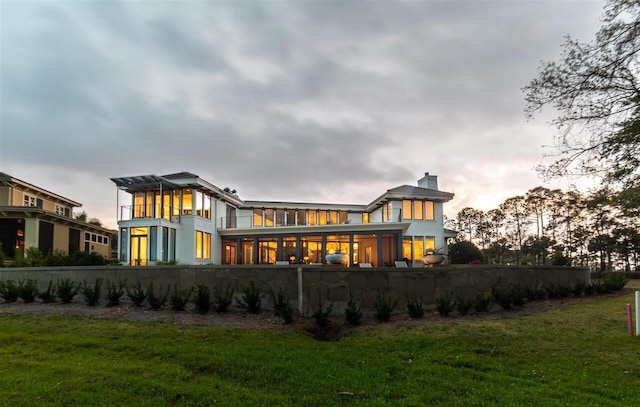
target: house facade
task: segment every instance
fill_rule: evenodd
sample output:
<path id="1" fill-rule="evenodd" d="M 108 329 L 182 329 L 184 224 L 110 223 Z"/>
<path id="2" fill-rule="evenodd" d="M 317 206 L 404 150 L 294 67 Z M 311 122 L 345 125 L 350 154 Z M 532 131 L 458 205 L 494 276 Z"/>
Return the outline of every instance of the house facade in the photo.
<path id="1" fill-rule="evenodd" d="M 82 207 L 80 203 L 46 190 L 4 173 L 0 172 L 0 248 L 6 258 L 12 259 L 25 254 L 25 249 L 33 247 L 38 248 L 45 254 L 60 250 L 70 255 L 77 251 L 95 252 L 109 259 L 111 252 L 111 239 L 117 235 L 111 230 L 73 218 L 73 208 Z"/>
<path id="2" fill-rule="evenodd" d="M 455 232 L 445 230 L 443 223 L 443 204 L 453 198 L 453 194 L 438 190 L 437 177 L 426 173 L 415 186 L 403 185 L 387 190 L 370 203 L 348 205 L 338 204 L 243 200 L 232 191 L 220 188 L 191 173 L 184 172 L 160 176 L 148 175 L 112 178 L 118 189 L 129 194 L 131 202 L 119 207 L 119 227 L 118 252 L 121 263 L 129 265 L 148 265 L 163 262 L 174 262 L 182 264 L 218 264 L 241 265 L 264 264 L 325 264 L 327 254 L 346 253 L 344 264 L 351 267 L 365 264 L 373 266 L 392 266 L 399 260 L 420 261 L 426 252 L 440 250 L 446 252 L 446 238 L 455 236 Z"/>

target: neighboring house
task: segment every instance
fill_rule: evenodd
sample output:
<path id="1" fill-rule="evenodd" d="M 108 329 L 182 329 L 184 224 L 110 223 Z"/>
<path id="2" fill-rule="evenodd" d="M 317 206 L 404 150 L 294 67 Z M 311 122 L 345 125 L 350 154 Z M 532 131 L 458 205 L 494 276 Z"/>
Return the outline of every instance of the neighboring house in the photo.
<path id="1" fill-rule="evenodd" d="M 39 249 L 46 255 L 60 249 L 70 255 L 77 251 L 95 252 L 109 258 L 111 251 L 111 239 L 117 235 L 114 231 L 93 224 L 73 219 L 73 207 L 81 207 L 80 203 L 56 194 L 1 172 L 0 173 L 0 248 L 6 258 L 15 258 L 15 256 L 24 256 L 26 248 L 34 247 Z"/>
<path id="2" fill-rule="evenodd" d="M 220 188 L 191 173 L 184 172 L 162 176 L 151 175 L 111 178 L 119 189 L 131 194 L 131 203 L 119 208 L 119 257 L 123 264 L 142 265 L 170 262 L 185 264 L 315 264 L 325 263 L 325 254 L 348 253 L 348 266 L 366 263 L 376 266 L 392 266 L 399 260 L 419 261 L 427 251 L 446 250 L 446 238 L 455 237 L 455 232 L 446 231 L 443 226 L 443 203 L 453 199 L 453 194 L 438 190 L 437 177 L 426 173 L 416 186 L 404 185 L 388 190 L 368 204 L 357 205 L 268 201 L 243 201 L 232 191 Z"/>

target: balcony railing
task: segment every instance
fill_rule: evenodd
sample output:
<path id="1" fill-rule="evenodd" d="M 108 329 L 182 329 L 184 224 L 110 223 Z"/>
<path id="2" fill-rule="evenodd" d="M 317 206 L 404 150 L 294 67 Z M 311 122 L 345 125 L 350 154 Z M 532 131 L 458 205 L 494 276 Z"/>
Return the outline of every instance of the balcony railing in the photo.
<path id="1" fill-rule="evenodd" d="M 307 219 L 299 223 L 297 219 L 292 221 L 287 218 L 283 219 L 272 220 L 262 219 L 262 224 L 254 225 L 254 216 L 250 215 L 227 217 L 219 217 L 218 229 L 234 229 L 238 228 L 242 229 L 253 228 L 268 228 L 291 227 L 303 227 L 316 226 L 321 227 L 325 226 L 330 227 L 339 224 L 377 224 L 395 222 L 402 222 L 401 209 L 396 210 L 392 210 L 388 217 L 390 219 L 383 219 L 378 213 L 378 216 L 369 216 L 369 222 L 365 223 L 361 219 L 349 219 L 344 222 L 333 223 L 328 221 L 327 222 L 310 224 Z"/>
<path id="2" fill-rule="evenodd" d="M 125 221 L 135 219 L 162 219 L 176 223 L 180 223 L 180 212 L 175 210 L 170 206 L 140 205 L 128 205 L 120 207 L 120 212 L 119 221 Z"/>

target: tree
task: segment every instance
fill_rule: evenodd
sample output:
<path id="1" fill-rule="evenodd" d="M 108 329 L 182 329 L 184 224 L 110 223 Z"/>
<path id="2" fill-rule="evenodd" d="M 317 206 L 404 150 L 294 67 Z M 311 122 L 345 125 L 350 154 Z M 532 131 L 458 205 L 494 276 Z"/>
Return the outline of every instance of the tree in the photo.
<path id="1" fill-rule="evenodd" d="M 562 176 L 579 169 L 580 174 L 599 174 L 612 181 L 621 181 L 626 188 L 640 185 L 640 68 L 640 0 L 609 0 L 605 8 L 603 25 L 592 42 L 582 43 L 567 36 L 563 48 L 563 56 L 559 62 L 544 62 L 540 68 L 538 76 L 524 88 L 526 104 L 525 113 L 529 119 L 546 105 L 557 109 L 558 117 L 551 122 L 560 130 L 556 137 L 557 159 L 552 165 L 542 169 L 547 175 Z"/>
<path id="2" fill-rule="evenodd" d="M 467 241 L 461 241 L 453 244 L 449 246 L 448 253 L 451 264 L 459 264 L 478 263 L 482 261 L 482 254 L 480 251 L 480 249 L 471 242 Z"/>

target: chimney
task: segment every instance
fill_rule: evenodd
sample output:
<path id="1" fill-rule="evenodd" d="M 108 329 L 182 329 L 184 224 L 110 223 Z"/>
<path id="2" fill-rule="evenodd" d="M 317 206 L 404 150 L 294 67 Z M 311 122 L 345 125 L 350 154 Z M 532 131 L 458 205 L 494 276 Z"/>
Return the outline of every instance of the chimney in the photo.
<path id="1" fill-rule="evenodd" d="M 429 189 L 438 190 L 437 176 L 435 175 L 431 175 L 427 172 L 426 172 L 424 177 L 419 180 L 418 181 L 418 187 Z"/>

